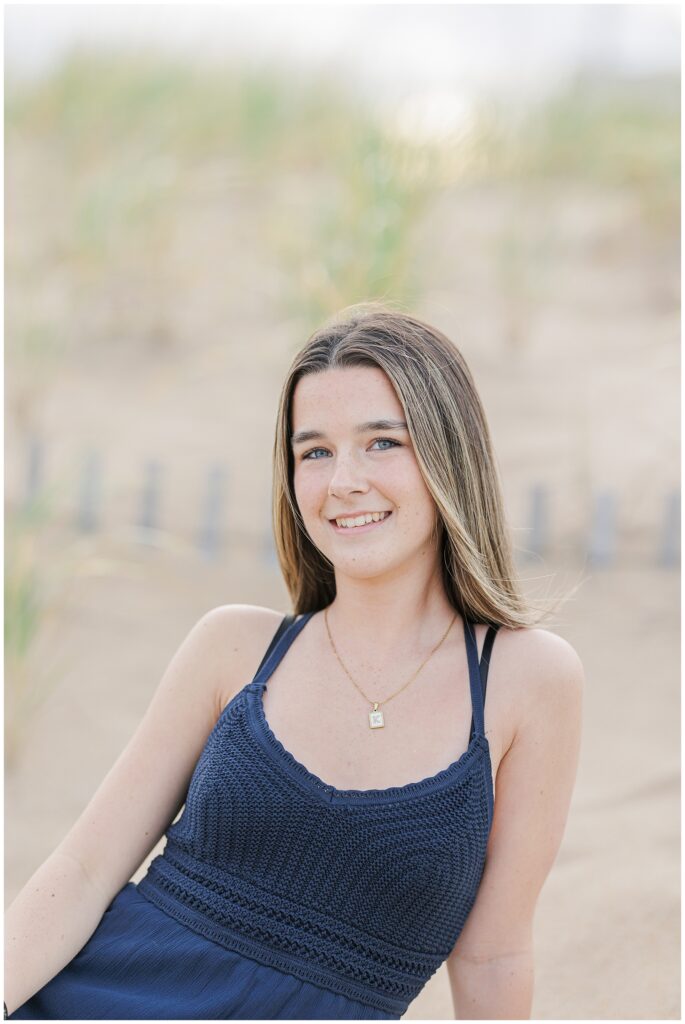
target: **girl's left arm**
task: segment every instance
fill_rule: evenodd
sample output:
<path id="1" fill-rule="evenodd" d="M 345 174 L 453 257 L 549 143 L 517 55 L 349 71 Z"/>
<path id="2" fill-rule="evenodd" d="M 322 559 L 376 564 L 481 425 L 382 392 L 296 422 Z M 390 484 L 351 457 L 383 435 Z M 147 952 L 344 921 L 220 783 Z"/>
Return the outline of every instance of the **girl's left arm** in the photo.
<path id="1" fill-rule="evenodd" d="M 506 639 L 518 645 L 517 670 L 522 695 L 514 738 L 498 767 L 494 813 L 484 870 L 476 899 L 447 963 L 456 1019 L 530 1019 L 534 988 L 533 919 L 538 895 L 554 862 L 563 837 L 576 776 L 580 749 L 584 673 L 581 661 L 572 646 L 562 638 L 543 629 L 516 631 Z"/>

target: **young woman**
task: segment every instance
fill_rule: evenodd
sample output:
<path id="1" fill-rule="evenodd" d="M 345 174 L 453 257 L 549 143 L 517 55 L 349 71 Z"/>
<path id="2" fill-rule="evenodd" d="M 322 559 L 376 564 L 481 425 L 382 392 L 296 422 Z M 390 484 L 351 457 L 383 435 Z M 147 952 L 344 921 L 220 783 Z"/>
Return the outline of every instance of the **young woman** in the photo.
<path id="1" fill-rule="evenodd" d="M 6 915 L 5 997 L 11 1019 L 398 1019 L 445 960 L 457 1018 L 529 1018 L 533 991 L 532 917 L 564 832 L 579 755 L 584 670 L 569 643 L 542 627 L 517 588 L 489 430 L 471 375 L 457 348 L 437 330 L 412 317 L 374 305 L 354 309 L 316 332 L 295 357 L 282 390 L 274 451 L 274 526 L 277 550 L 294 614 L 238 604 L 214 608 L 196 624 L 166 671 L 138 730 L 71 831 L 18 895 Z M 164 834 L 168 841 L 137 886 L 128 880 Z"/>

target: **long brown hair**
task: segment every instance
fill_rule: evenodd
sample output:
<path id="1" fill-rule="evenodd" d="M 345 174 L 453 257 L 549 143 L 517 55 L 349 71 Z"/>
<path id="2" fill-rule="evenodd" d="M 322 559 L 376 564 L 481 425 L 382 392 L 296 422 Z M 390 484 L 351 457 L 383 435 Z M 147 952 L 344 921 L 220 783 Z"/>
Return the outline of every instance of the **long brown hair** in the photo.
<path id="1" fill-rule="evenodd" d="M 319 610 L 333 602 L 336 592 L 333 565 L 313 544 L 305 529 L 294 495 L 291 410 L 295 386 L 303 376 L 334 368 L 372 366 L 385 371 L 402 406 L 418 464 L 437 509 L 437 531 L 444 588 L 452 607 L 470 621 L 498 624 L 511 628 L 535 625 L 550 608 L 544 602 L 541 614 L 536 614 L 534 603 L 521 595 L 514 566 L 509 533 L 505 519 L 500 482 L 485 414 L 470 371 L 459 349 L 440 331 L 417 318 L 376 303 L 367 303 L 345 309 L 313 333 L 291 362 L 280 396 L 273 459 L 273 521 L 276 551 L 295 614 Z"/>

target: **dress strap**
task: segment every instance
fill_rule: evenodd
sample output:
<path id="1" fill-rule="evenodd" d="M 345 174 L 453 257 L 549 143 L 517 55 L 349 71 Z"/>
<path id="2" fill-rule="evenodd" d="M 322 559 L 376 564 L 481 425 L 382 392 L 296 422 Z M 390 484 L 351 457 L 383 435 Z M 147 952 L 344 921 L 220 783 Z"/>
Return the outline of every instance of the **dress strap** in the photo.
<path id="1" fill-rule="evenodd" d="M 484 642 L 480 662 L 480 673 L 482 686 L 483 704 L 485 701 L 488 672 L 491 652 L 497 632 L 499 628 L 499 624 L 494 625 L 490 625 L 487 631 Z"/>
<path id="2" fill-rule="evenodd" d="M 473 714 L 470 735 L 470 741 L 475 734 L 484 735 L 484 705 L 488 670 L 491 652 L 497 630 L 499 625 L 490 625 L 486 634 L 481 659 L 479 665 L 477 644 L 474 625 L 464 618 L 464 627 L 465 633 Z"/>
<path id="3" fill-rule="evenodd" d="M 298 618 L 292 614 L 285 615 L 271 641 L 264 655 L 253 680 L 253 684 L 265 685 L 269 678 L 295 638 L 309 619 L 314 613 L 309 611 Z"/>
<path id="4" fill-rule="evenodd" d="M 291 623 L 295 620 L 295 616 L 291 614 L 286 614 L 281 621 L 274 635 L 271 640 L 265 653 L 261 660 L 257 670 L 255 674 L 255 678 L 261 671 L 265 663 L 282 635 Z"/>

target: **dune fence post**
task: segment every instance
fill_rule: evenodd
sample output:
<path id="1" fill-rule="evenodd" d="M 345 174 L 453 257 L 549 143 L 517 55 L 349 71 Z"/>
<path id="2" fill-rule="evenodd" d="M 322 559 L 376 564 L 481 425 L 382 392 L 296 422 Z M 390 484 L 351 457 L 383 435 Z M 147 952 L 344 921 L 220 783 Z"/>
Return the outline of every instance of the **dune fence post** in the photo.
<path id="1" fill-rule="evenodd" d="M 271 568 L 277 566 L 277 555 L 274 543 L 272 531 L 269 528 L 264 530 L 262 545 L 262 558 L 265 565 Z"/>
<path id="2" fill-rule="evenodd" d="M 529 560 L 544 555 L 548 544 L 548 535 L 549 505 L 547 488 L 542 483 L 537 483 L 531 486 L 529 496 L 529 540 L 527 546 Z"/>
<path id="3" fill-rule="evenodd" d="M 594 498 L 588 550 L 588 557 L 590 564 L 598 567 L 607 566 L 613 563 L 616 551 L 616 499 L 614 493 L 606 490 L 598 493 Z"/>
<path id="4" fill-rule="evenodd" d="M 161 463 L 155 459 L 150 459 L 145 463 L 138 521 L 138 529 L 140 542 L 144 544 L 154 544 L 155 533 L 159 528 L 159 521 L 162 469 Z"/>
<path id="5" fill-rule="evenodd" d="M 679 491 L 675 490 L 666 496 L 664 504 L 664 513 L 659 553 L 659 564 L 667 568 L 678 567 L 680 559 L 681 497 Z"/>
<path id="6" fill-rule="evenodd" d="M 83 463 L 79 489 L 76 524 L 78 530 L 85 533 L 91 533 L 97 531 L 99 524 L 99 513 L 101 505 L 102 489 L 102 458 L 99 452 L 92 450 L 86 454 Z"/>
<path id="7" fill-rule="evenodd" d="M 24 509 L 30 509 L 39 498 L 43 488 L 45 460 L 45 451 L 44 444 L 41 438 L 34 436 L 29 439 L 27 470 L 25 482 L 24 503 Z"/>
<path id="8" fill-rule="evenodd" d="M 202 556 L 208 560 L 213 560 L 218 557 L 221 546 L 221 534 L 224 517 L 227 473 L 225 468 L 218 463 L 209 468 L 200 524 L 197 539 L 197 545 Z"/>

